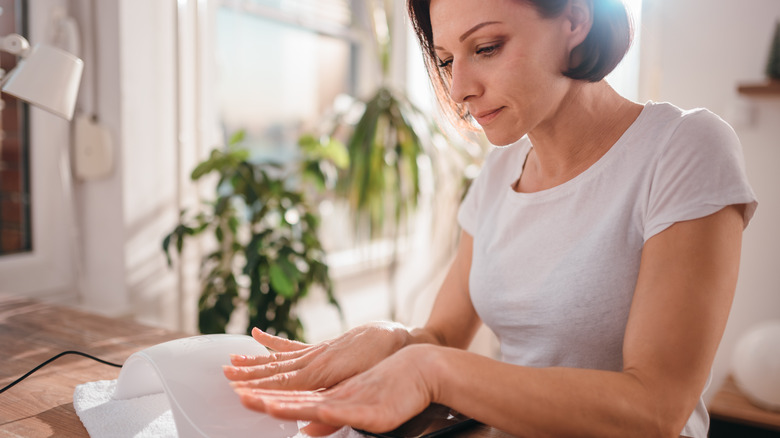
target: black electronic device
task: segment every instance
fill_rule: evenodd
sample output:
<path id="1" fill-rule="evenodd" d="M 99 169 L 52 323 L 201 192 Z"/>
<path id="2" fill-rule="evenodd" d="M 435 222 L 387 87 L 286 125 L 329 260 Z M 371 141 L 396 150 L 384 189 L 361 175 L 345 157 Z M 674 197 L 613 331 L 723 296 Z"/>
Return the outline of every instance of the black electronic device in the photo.
<path id="1" fill-rule="evenodd" d="M 437 404 L 432 404 L 422 412 L 394 430 L 383 433 L 374 433 L 363 431 L 359 432 L 379 438 L 430 438 L 444 436 L 471 427 L 479 423 L 475 420 L 465 416 L 445 406 Z"/>

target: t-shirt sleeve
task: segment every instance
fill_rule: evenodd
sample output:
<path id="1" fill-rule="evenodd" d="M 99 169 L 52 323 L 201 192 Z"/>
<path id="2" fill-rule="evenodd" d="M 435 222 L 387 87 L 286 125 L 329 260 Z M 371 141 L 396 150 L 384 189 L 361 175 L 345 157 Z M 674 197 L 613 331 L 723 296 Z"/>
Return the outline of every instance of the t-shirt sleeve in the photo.
<path id="1" fill-rule="evenodd" d="M 644 234 L 645 241 L 677 222 L 696 219 L 712 214 L 729 205 L 745 204 L 744 223 L 746 227 L 757 207 L 756 198 L 746 176 L 743 153 L 739 140 L 731 127 L 716 115 L 706 110 L 698 110 L 685 115 L 662 151 L 651 184 L 645 221 Z"/>

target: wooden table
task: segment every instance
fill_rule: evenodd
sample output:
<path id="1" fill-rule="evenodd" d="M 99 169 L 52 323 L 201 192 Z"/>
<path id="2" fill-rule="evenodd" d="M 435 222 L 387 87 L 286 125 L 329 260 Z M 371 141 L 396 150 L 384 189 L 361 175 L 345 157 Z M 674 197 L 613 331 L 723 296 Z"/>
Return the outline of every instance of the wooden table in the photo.
<path id="1" fill-rule="evenodd" d="M 709 411 L 712 421 L 711 436 L 732 436 L 740 430 L 747 431 L 741 435 L 748 436 L 780 436 L 780 412 L 774 412 L 762 409 L 752 404 L 739 390 L 731 376 L 729 376 L 713 398 L 709 406 Z"/>
<path id="2" fill-rule="evenodd" d="M 78 350 L 115 363 L 122 363 L 134 352 L 156 344 L 189 335 L 143 325 L 128 320 L 108 318 L 57 305 L 0 295 L 0 388 L 5 386 L 50 357 L 67 350 Z M 73 391 L 77 385 L 91 381 L 117 379 L 120 370 L 79 356 L 68 355 L 58 359 L 0 395 L 0 437 L 89 437 L 74 409 L 72 401 Z M 464 437 L 481 437 L 506 438 L 510 435 L 483 425 L 478 425 L 457 435 Z"/>
<path id="3" fill-rule="evenodd" d="M 187 335 L 142 325 L 128 320 L 107 318 L 66 307 L 0 295 L 0 388 L 5 386 L 50 357 L 67 350 L 78 350 L 115 363 L 123 363 L 127 357 L 138 350 Z M 111 367 L 80 356 L 67 355 L 44 367 L 25 380 L 0 395 L 0 437 L 88 437 L 87 432 L 75 412 L 72 401 L 73 391 L 77 385 L 91 381 L 117 379 L 120 368 Z"/>

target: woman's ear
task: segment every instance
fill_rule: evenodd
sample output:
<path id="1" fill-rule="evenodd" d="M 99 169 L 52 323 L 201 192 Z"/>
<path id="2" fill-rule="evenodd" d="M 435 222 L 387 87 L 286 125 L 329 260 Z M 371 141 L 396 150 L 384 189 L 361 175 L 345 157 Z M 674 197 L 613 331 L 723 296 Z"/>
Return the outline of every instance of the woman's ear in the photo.
<path id="1" fill-rule="evenodd" d="M 593 22 L 593 0 L 570 0 L 564 15 L 566 19 L 566 31 L 568 35 L 568 50 L 571 51 L 585 40 L 591 29 Z"/>

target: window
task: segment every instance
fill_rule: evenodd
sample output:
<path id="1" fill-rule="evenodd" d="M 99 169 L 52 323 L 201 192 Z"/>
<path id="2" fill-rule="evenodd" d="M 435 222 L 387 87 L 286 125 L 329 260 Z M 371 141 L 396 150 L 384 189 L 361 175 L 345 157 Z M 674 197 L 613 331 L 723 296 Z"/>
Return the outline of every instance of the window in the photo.
<path id="1" fill-rule="evenodd" d="M 74 280 L 72 241 L 73 233 L 70 193 L 61 172 L 69 149 L 70 125 L 68 121 L 38 108 L 19 103 L 11 103 L 10 96 L 2 95 L 7 107 L 2 112 L 2 129 L 5 137 L 2 141 L 2 161 L 0 197 L 3 204 L 0 218 L 3 250 L 0 254 L 0 293 L 40 295 L 72 293 Z M 22 34 L 33 44 L 45 42 L 51 43 L 51 24 L 57 10 L 65 10 L 66 0 L 48 0 L 44 2 L 32 2 L 21 0 L 0 0 L 3 35 L 14 31 Z M 11 67 L 3 57 L 3 68 Z"/>
<path id="2" fill-rule="evenodd" d="M 0 256 L 28 252 L 32 250 L 32 236 L 30 222 L 29 157 L 29 131 L 27 122 L 29 112 L 28 105 L 8 94 L 2 94 L 0 104 Z M 17 0 L 0 0 L 0 29 L 3 29 L 3 36 L 12 33 L 26 34 L 24 27 L 24 11 L 21 3 Z M 16 56 L 5 52 L 0 52 L 0 68 L 9 72 L 16 64 Z"/>
<path id="3" fill-rule="evenodd" d="M 338 95 L 344 93 L 355 95 L 358 91 L 360 55 L 363 41 L 354 24 L 352 2 L 345 0 L 223 0 L 218 8 L 215 28 L 217 67 L 217 95 L 220 121 L 227 137 L 239 130 L 244 130 L 250 147 L 259 159 L 287 160 L 295 155 L 297 140 L 303 130 L 312 128 L 332 105 Z"/>

